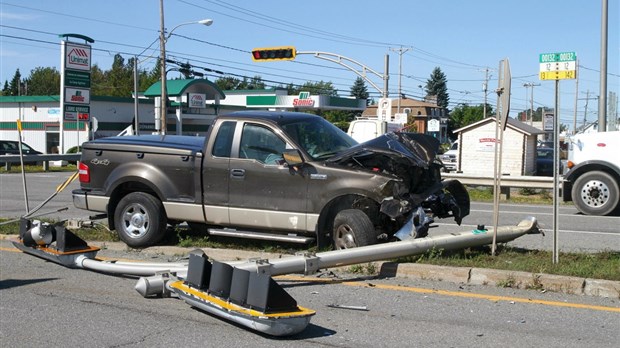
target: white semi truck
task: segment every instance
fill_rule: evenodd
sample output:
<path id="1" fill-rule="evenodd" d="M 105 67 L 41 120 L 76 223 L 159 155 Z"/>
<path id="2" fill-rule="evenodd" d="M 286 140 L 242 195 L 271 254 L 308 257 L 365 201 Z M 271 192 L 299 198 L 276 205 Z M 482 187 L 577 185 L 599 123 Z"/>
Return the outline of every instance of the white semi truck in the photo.
<path id="1" fill-rule="evenodd" d="M 562 185 L 563 201 L 572 201 L 576 207 L 581 213 L 589 215 L 607 215 L 620 212 L 620 131 L 584 133 L 572 136 L 568 141 L 568 149 L 567 168 Z"/>

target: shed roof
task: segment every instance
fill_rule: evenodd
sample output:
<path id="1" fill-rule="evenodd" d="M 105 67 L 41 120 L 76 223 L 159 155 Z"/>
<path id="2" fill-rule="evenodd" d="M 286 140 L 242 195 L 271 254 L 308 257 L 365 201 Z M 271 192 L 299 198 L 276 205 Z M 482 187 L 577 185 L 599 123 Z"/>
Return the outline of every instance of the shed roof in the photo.
<path id="1" fill-rule="evenodd" d="M 518 132 L 525 134 L 529 136 L 534 135 L 544 134 L 544 131 L 517 120 L 513 118 L 507 117 L 507 128 L 511 128 Z M 454 130 L 453 133 L 458 133 L 474 129 L 491 122 L 496 122 L 496 117 L 489 117 L 464 127 Z"/>
<path id="2" fill-rule="evenodd" d="M 225 98 L 225 95 L 217 85 L 206 79 L 179 79 L 175 80 L 167 80 L 166 83 L 167 94 L 170 96 L 180 96 L 191 86 L 197 86 L 202 92 L 207 94 L 207 99 L 215 99 L 208 96 L 211 95 L 215 96 L 215 95 L 219 94 L 220 98 Z M 144 92 L 144 96 L 149 97 L 156 97 L 161 95 L 161 81 L 157 81 Z M 212 93 L 205 93 L 210 92 Z"/>

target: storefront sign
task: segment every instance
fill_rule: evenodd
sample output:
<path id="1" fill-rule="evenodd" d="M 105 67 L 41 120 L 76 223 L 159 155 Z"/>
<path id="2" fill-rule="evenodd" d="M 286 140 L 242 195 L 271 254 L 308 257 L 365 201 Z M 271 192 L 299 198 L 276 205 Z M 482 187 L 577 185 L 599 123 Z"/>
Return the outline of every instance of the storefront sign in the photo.
<path id="1" fill-rule="evenodd" d="M 192 93 L 188 93 L 188 107 L 193 108 L 205 108 L 206 106 L 206 94 Z"/>
<path id="2" fill-rule="evenodd" d="M 300 92 L 299 97 L 294 99 L 293 102 L 293 106 L 296 107 L 313 107 L 315 102 L 310 96 L 310 92 Z"/>

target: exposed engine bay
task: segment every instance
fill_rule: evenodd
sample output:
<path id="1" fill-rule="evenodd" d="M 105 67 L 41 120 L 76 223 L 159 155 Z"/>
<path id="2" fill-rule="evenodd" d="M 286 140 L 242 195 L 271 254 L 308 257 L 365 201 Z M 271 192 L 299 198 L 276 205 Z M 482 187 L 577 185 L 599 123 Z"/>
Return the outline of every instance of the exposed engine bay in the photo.
<path id="1" fill-rule="evenodd" d="M 348 168 L 375 172 L 382 175 L 393 177 L 381 189 L 386 198 L 381 202 L 380 211 L 401 226 L 405 224 L 405 220 L 413 218 L 416 229 L 416 238 L 427 236 L 428 228 L 434 217 L 441 218 L 453 217 L 459 226 L 463 218 L 469 214 L 470 206 L 469 196 L 465 188 L 459 181 L 453 180 L 442 181 L 440 172 L 441 162 L 436 159 L 436 154 L 439 147 L 439 140 L 427 135 L 414 133 L 387 133 L 377 138 L 353 147 L 327 160 L 327 164 L 337 164 Z"/>

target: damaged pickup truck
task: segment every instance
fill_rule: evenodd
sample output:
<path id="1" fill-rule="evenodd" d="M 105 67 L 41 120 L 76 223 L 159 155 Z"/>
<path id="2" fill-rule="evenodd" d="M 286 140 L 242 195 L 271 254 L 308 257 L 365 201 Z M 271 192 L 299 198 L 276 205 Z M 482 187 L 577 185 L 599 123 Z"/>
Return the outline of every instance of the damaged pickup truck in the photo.
<path id="1" fill-rule="evenodd" d="M 155 135 L 104 138 L 84 143 L 79 169 L 80 189 L 73 191 L 74 205 L 78 208 L 107 214 L 110 229 L 115 229 L 126 244 L 133 247 L 146 247 L 157 243 L 164 237 L 168 226 L 187 222 L 191 228 L 213 235 L 304 243 L 317 242 L 320 247 L 330 244 L 336 249 L 368 245 L 384 241 L 424 237 L 435 218 L 453 217 L 458 224 L 469 212 L 469 196 L 461 183 L 454 180 L 442 181 L 440 176 L 441 162 L 435 159 L 439 142 L 430 136 L 410 133 L 389 133 L 361 144 L 321 117 L 306 113 L 247 111 L 216 117 L 206 137 Z"/>

